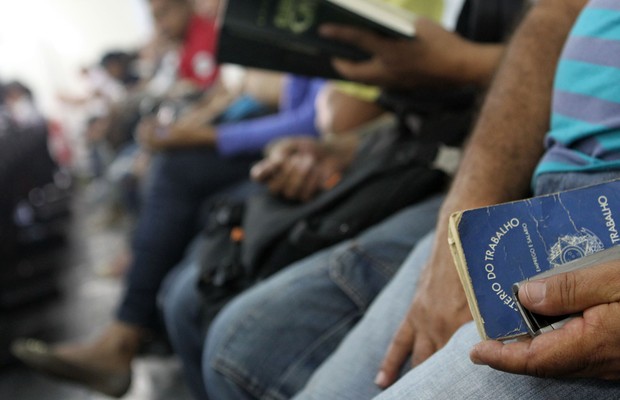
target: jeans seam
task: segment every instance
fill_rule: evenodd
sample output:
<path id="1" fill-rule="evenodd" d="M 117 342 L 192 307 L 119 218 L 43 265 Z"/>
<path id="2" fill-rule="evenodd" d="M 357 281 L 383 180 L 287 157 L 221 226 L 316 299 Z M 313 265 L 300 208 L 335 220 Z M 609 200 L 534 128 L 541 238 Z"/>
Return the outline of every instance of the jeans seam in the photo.
<path id="1" fill-rule="evenodd" d="M 347 293 L 351 299 L 358 307 L 360 311 L 365 309 L 367 305 L 362 294 L 351 285 L 349 283 L 345 276 L 339 272 L 339 270 L 335 268 L 329 268 L 329 274 L 345 293 Z M 392 268 L 390 268 L 388 264 L 377 258 L 372 256 L 364 251 L 358 244 L 354 243 L 347 250 L 347 252 L 353 252 L 367 260 L 372 268 L 376 268 L 387 278 L 393 275 L 391 273 Z M 336 264 L 343 265 L 342 259 L 343 255 L 334 255 L 333 263 Z"/>
<path id="2" fill-rule="evenodd" d="M 240 368 L 232 365 L 220 356 L 219 351 L 212 363 L 212 368 L 219 372 L 230 379 L 247 392 L 257 399 L 260 398 L 260 385 L 248 381 L 245 377 L 251 375 L 245 371 L 241 373 L 236 373 Z M 256 304 L 244 314 L 244 318 L 239 319 L 240 323 L 230 326 L 226 334 L 226 340 L 222 348 L 226 349 L 229 343 L 237 330 L 246 323 L 251 317 L 256 318 L 255 311 L 261 306 Z"/>
<path id="3" fill-rule="evenodd" d="M 278 386 L 266 387 L 256 382 L 257 380 L 249 378 L 250 373 L 239 373 L 240 368 L 236 364 L 231 362 L 224 358 L 218 356 L 213 362 L 212 368 L 237 384 L 240 388 L 248 393 L 256 399 L 267 400 L 285 400 L 290 398 L 281 393 L 282 385 Z M 319 346 L 323 343 L 343 326 L 361 315 L 359 311 L 354 313 L 350 313 L 337 324 L 333 325 L 326 333 L 322 335 L 316 340 L 312 344 L 301 356 L 296 358 L 297 361 L 284 371 L 282 382 L 286 381 L 286 377 L 293 373 L 299 364 L 303 364 L 303 361 Z"/>
<path id="4" fill-rule="evenodd" d="M 269 400 L 285 400 L 289 398 L 281 393 L 281 384 L 278 386 L 267 387 L 260 384 L 258 380 L 250 378 L 251 374 L 246 371 L 239 372 L 241 369 L 234 363 L 225 358 L 218 355 L 212 363 L 212 368 L 232 381 L 237 385 L 256 399 Z M 343 326 L 361 315 L 359 311 L 357 312 L 349 313 L 344 318 L 334 325 L 325 333 L 315 340 L 301 356 L 296 358 L 296 362 L 287 368 L 282 375 L 283 379 L 279 380 L 283 383 L 290 374 L 294 372 L 298 365 L 302 363 L 310 354 Z"/>
<path id="5" fill-rule="evenodd" d="M 273 394 L 271 390 L 263 389 L 261 385 L 247 378 L 248 373 L 238 373 L 239 367 L 222 358 L 218 357 L 213 363 L 212 368 L 232 381 L 242 389 L 248 393 L 253 397 L 257 399 L 274 400 L 285 400 L 285 397 L 274 397 L 278 393 Z M 265 392 L 261 396 L 261 389 Z"/>
<path id="6" fill-rule="evenodd" d="M 359 317 L 363 307 L 359 307 L 359 305 L 342 286 L 333 280 L 336 286 L 342 291 L 344 296 L 350 300 L 353 306 L 340 320 L 333 324 L 321 335 L 312 342 L 299 357 L 296 357 L 296 362 L 288 367 L 281 375 L 283 378 L 271 385 L 264 385 L 260 379 L 254 379 L 251 373 L 238 365 L 233 361 L 227 358 L 225 353 L 219 352 L 215 356 L 211 363 L 212 368 L 229 379 L 254 398 L 268 400 L 284 400 L 288 398 L 281 393 L 285 378 L 291 375 L 300 364 L 318 347 L 352 320 Z M 238 318 L 238 323 L 228 327 L 227 338 L 222 348 L 225 350 L 237 331 L 248 321 L 257 318 L 255 310 L 259 310 L 262 304 L 254 304 L 252 308 L 248 310 L 244 313 L 243 318 Z M 324 268 L 311 274 L 326 274 L 331 277 L 330 269 L 330 261 Z"/>
<path id="7" fill-rule="evenodd" d="M 212 368 L 230 379 L 249 394 L 258 399 L 275 400 L 286 400 L 286 398 L 278 397 L 272 393 L 269 395 L 274 397 L 265 397 L 270 390 L 259 383 L 247 379 L 251 374 L 247 371 L 236 372 L 242 369 L 222 357 L 219 351 L 212 362 Z M 257 319 L 256 310 L 261 309 L 262 303 L 260 304 L 253 304 L 253 307 L 244 313 L 244 318 L 240 318 L 238 323 L 230 326 L 226 334 L 226 339 L 222 347 L 226 349 L 229 343 L 235 335 L 236 331 L 251 319 Z M 318 270 L 311 274 L 319 274 L 326 273 Z M 268 300 L 264 300 L 266 303 Z"/>
<path id="8" fill-rule="evenodd" d="M 334 333 L 339 331 L 342 327 L 347 325 L 351 321 L 361 316 L 361 311 L 349 313 L 336 324 L 332 325 L 328 331 L 323 334 L 312 343 L 307 349 L 300 357 L 296 358 L 296 362 L 289 367 L 282 375 L 285 378 L 281 380 L 284 382 L 288 376 L 296 370 L 298 365 L 303 363 L 304 360 L 311 354 L 313 354 L 313 351 L 335 334 Z M 275 390 L 280 390 L 281 386 Z"/>

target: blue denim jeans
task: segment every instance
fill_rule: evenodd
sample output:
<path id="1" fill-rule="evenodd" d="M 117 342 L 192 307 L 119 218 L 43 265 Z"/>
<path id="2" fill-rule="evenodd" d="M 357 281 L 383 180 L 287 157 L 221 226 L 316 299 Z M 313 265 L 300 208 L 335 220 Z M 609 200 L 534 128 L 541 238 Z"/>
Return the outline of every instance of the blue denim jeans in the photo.
<path id="1" fill-rule="evenodd" d="M 379 296 L 362 320 L 341 344 L 337 350 L 317 371 L 302 392 L 294 398 L 299 400 L 314 399 L 362 400 L 375 398 L 379 400 L 414 399 L 522 399 L 620 399 L 620 386 L 614 382 L 591 380 L 564 380 L 542 379 L 505 373 L 471 363 L 468 354 L 472 346 L 480 340 L 473 322 L 466 324 L 455 334 L 447 345 L 428 360 L 414 369 L 402 372 L 404 376 L 392 387 L 382 394 L 373 382 L 390 341 L 407 312 L 414 294 L 415 283 L 430 254 L 433 237 L 429 236 L 415 249 L 394 278 Z M 598 174 L 557 174 L 540 176 L 536 184 L 536 194 L 544 194 L 589 185 L 619 177 L 620 173 L 602 173 Z"/>
<path id="2" fill-rule="evenodd" d="M 315 370 L 337 347 L 341 341 L 366 312 L 371 303 L 396 272 L 411 249 L 433 227 L 443 196 L 435 196 L 400 212 L 354 239 L 318 253 L 294 264 L 239 296 L 222 311 L 211 326 L 202 353 L 196 351 L 202 343 L 192 342 L 201 335 L 188 331 L 172 333 L 183 335 L 172 339 L 173 343 L 184 343 L 183 349 L 176 348 L 181 357 L 196 398 L 225 399 L 289 399 L 302 388 Z M 193 317 L 187 305 L 191 300 L 190 287 L 196 284 L 189 279 L 178 293 L 186 293 L 186 299 L 175 298 L 177 305 L 166 306 L 166 321 L 169 314 L 175 313 L 174 324 L 189 326 Z M 199 370 L 203 379 L 196 381 Z"/>
<path id="3" fill-rule="evenodd" d="M 202 381 L 202 375 L 200 367 L 201 354 L 206 333 L 201 328 L 203 324 L 203 315 L 202 311 L 203 299 L 198 287 L 199 275 L 199 266 L 195 260 L 201 247 L 200 242 L 204 238 L 200 236 L 192 246 L 193 250 L 189 252 L 185 260 L 176 267 L 165 279 L 159 299 L 163 313 L 166 331 L 171 344 L 175 352 L 181 359 L 184 365 L 183 370 L 185 379 L 194 398 L 199 399 L 206 398 Z M 187 367 L 190 363 L 193 367 Z"/>
<path id="4" fill-rule="evenodd" d="M 160 153 L 154 158 L 144 199 L 131 246 L 133 260 L 126 278 L 125 292 L 117 312 L 118 320 L 149 329 L 159 329 L 159 315 L 157 309 L 157 294 L 164 277 L 181 259 L 189 243 L 201 227 L 200 211 L 206 199 L 221 191 L 247 179 L 251 165 L 257 160 L 257 156 L 230 158 L 223 158 L 213 149 L 204 147 L 179 150 Z"/>

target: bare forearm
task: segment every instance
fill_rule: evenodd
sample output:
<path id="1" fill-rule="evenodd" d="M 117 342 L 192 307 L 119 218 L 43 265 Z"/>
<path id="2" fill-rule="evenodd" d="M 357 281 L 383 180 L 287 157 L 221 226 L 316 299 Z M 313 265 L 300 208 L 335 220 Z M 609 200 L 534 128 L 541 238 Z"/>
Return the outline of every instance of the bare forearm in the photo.
<path id="1" fill-rule="evenodd" d="M 447 217 L 454 211 L 517 199 L 527 194 L 532 173 L 543 151 L 543 137 L 548 130 L 553 79 L 557 62 L 564 42 L 581 7 L 585 4 L 586 0 L 543 0 L 528 15 L 516 33 L 506 53 L 502 64 L 486 100 L 458 174 L 442 210 L 439 228 L 443 230 Z"/>
<path id="2" fill-rule="evenodd" d="M 378 117 L 386 111 L 375 102 L 359 98 L 342 90 L 335 83 L 327 83 L 320 91 L 316 100 L 316 123 L 322 136 L 327 137 L 334 135 L 346 134 L 368 123 Z"/>
<path id="3" fill-rule="evenodd" d="M 243 93 L 250 96 L 264 104 L 275 107 L 280 105 L 285 79 L 284 75 L 280 73 L 260 70 L 250 69 L 247 73 L 243 88 Z"/>
<path id="4" fill-rule="evenodd" d="M 403 360 L 410 354 L 415 366 L 445 345 L 459 327 L 471 318 L 464 293 L 450 254 L 447 239 L 447 217 L 456 210 L 491 204 L 518 197 L 526 193 L 531 174 L 542 152 L 542 139 L 548 128 L 552 84 L 555 66 L 566 36 L 577 13 L 564 10 L 576 0 L 542 0 L 521 26 L 507 52 L 482 112 L 466 154 L 439 218 L 433 251 L 418 281 L 412 304 L 405 320 L 395 335 L 382 366 L 377 381 L 383 387 L 392 383 L 398 375 Z"/>
<path id="5" fill-rule="evenodd" d="M 479 44 L 471 43 L 472 50 L 464 53 L 464 58 L 461 65 L 456 65 L 457 69 L 453 76 L 456 78 L 454 83 L 461 84 L 473 84 L 482 87 L 486 87 L 490 84 L 505 49 L 504 45 L 494 44 Z"/>
<path id="6" fill-rule="evenodd" d="M 187 117 L 192 118 L 196 121 L 201 121 L 202 124 L 210 123 L 214 119 L 220 114 L 225 111 L 228 106 L 235 100 L 236 95 L 228 91 L 225 86 L 218 82 L 200 101 L 193 109 Z"/>

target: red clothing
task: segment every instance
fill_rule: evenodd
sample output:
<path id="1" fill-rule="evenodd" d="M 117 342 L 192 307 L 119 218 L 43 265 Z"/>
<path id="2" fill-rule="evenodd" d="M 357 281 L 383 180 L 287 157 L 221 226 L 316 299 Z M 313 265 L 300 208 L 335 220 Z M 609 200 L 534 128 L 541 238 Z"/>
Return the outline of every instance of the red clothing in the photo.
<path id="1" fill-rule="evenodd" d="M 186 36 L 180 56 L 179 73 L 178 71 L 179 78 L 189 80 L 203 88 L 209 87 L 216 79 L 218 72 L 218 68 L 215 58 L 215 52 L 217 41 L 217 32 L 215 20 L 197 16 L 193 16 L 190 22 Z"/>

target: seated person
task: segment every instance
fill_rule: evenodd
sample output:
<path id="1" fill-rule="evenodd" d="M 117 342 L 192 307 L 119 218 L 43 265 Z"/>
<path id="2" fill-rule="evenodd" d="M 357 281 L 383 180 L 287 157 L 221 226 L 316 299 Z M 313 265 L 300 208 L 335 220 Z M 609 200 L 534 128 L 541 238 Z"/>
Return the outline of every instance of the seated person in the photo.
<path id="1" fill-rule="evenodd" d="M 234 300 L 215 321 L 207 336 L 201 331 L 194 305 L 199 304 L 200 296 L 195 293 L 196 272 L 189 270 L 177 282 L 168 299 L 165 309 L 166 324 L 177 352 L 183 359 L 188 381 L 196 398 L 260 398 L 266 396 L 289 398 L 299 389 L 360 317 L 381 288 L 388 282 L 416 241 L 431 229 L 440 203 L 440 196 L 431 196 L 426 200 L 399 213 L 353 240 L 318 253 L 292 265 Z M 330 34 L 361 43 L 372 43 L 367 49 L 376 56 L 368 63 L 355 64 L 343 63 L 340 67 L 344 75 L 353 74 L 386 87 L 397 87 L 408 79 L 412 88 L 433 78 L 436 82 L 484 86 L 490 79 L 502 51 L 502 45 L 476 43 L 449 32 L 429 20 L 419 20 L 417 24 L 418 38 L 412 43 L 379 38 L 367 32 L 335 27 L 328 28 Z M 253 171 L 254 176 L 268 184 L 273 191 L 292 198 L 305 199 L 322 190 L 321 183 L 334 172 L 342 172 L 356 147 L 345 156 L 330 143 L 288 141 L 284 144 L 273 146 L 266 160 L 257 165 Z M 418 57 L 405 69 L 409 55 L 423 51 L 426 57 Z M 447 63 L 438 69 L 437 59 Z M 395 54 L 403 57 L 404 61 L 395 61 Z M 419 131 L 409 127 L 411 134 Z"/>
<path id="2" fill-rule="evenodd" d="M 98 159 L 91 173 L 92 178 L 104 178 L 97 181 L 97 187 L 103 188 L 113 216 L 120 210 L 135 212 L 139 204 L 139 196 L 142 185 L 140 173 L 144 170 L 148 159 L 135 143 L 135 133 L 141 114 L 141 106 L 146 98 L 179 98 L 219 90 L 219 68 L 215 62 L 215 45 L 217 37 L 215 21 L 217 0 L 212 0 L 207 12 L 195 13 L 193 0 L 148 0 L 155 27 L 155 47 L 160 51 L 166 51 L 169 62 L 161 61 L 155 76 L 142 76 L 141 82 L 133 83 L 134 77 L 128 70 L 129 58 L 121 53 L 111 52 L 103 56 L 100 65 L 84 72 L 90 86 L 88 95 L 79 99 L 61 94 L 60 99 L 66 103 L 86 106 L 87 120 L 97 119 L 98 138 L 96 144 L 89 140 L 93 125 L 87 124 L 84 128 L 87 143 Z"/>
<path id="3" fill-rule="evenodd" d="M 157 136 L 158 126 L 151 121 L 144 122 L 141 135 L 148 144 L 159 149 L 154 157 L 148 189 L 138 221 L 131 247 L 132 261 L 125 282 L 125 290 L 114 320 L 96 339 L 84 344 L 69 343 L 53 346 L 34 341 L 20 341 L 15 344 L 14 353 L 26 363 L 48 374 L 81 384 L 112 396 L 120 396 L 129 389 L 131 376 L 131 363 L 146 338 L 160 330 L 157 295 L 164 278 L 181 258 L 189 242 L 201 227 L 200 209 L 206 198 L 246 180 L 252 163 L 257 160 L 264 145 L 270 140 L 288 135 L 317 136 L 315 101 L 326 81 L 319 79 L 289 76 L 284 78 L 279 113 L 255 119 L 212 126 L 204 124 L 204 120 L 196 117 L 200 112 L 192 113 L 167 127 L 168 137 L 164 140 Z"/>
<path id="4" fill-rule="evenodd" d="M 617 6 L 603 0 L 591 0 L 577 21 L 560 59 L 559 57 L 571 26 L 587 1 L 541 0 L 531 12 L 514 38 L 478 121 L 462 165 L 442 208 L 434 237 L 430 236 L 420 243 L 356 328 L 347 337 L 295 399 L 578 398 L 614 399 L 620 395 L 618 368 L 617 262 L 528 284 L 521 300 L 529 310 L 554 316 L 581 311 L 585 313 L 562 328 L 535 338 L 503 344 L 492 340 L 475 345 L 479 339 L 446 242 L 447 217 L 454 211 L 528 197 L 534 173 L 534 194 L 543 194 L 618 178 L 617 121 L 601 111 L 614 107 L 608 92 L 620 78 L 616 67 L 618 57 L 611 49 L 618 39 L 612 33 L 620 20 Z M 223 364 L 212 364 L 216 370 L 210 377 L 223 373 Z M 558 66 L 552 103 L 553 74 Z M 238 377 L 227 379 L 242 387 Z M 614 57 L 601 59 L 600 54 L 615 54 Z"/>
<path id="5" fill-rule="evenodd" d="M 173 42 L 182 43 L 179 52 L 179 60 L 177 76 L 179 82 L 187 84 L 188 88 L 201 89 L 206 89 L 214 83 L 217 77 L 218 69 L 214 56 L 217 39 L 215 17 L 218 0 L 206 13 L 196 13 L 192 0 L 150 0 L 151 11 L 159 34 Z"/>
<path id="6" fill-rule="evenodd" d="M 33 94 L 30 89 L 20 82 L 14 81 L 7 83 L 4 87 L 4 105 L 14 124 L 19 128 L 24 129 L 44 125 L 46 120 L 37 108 Z"/>

